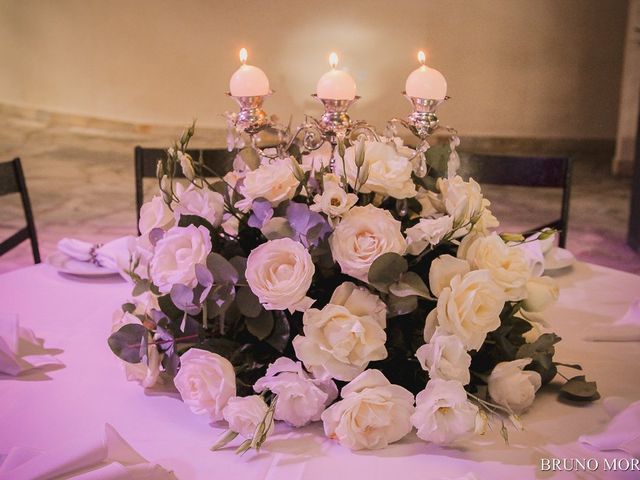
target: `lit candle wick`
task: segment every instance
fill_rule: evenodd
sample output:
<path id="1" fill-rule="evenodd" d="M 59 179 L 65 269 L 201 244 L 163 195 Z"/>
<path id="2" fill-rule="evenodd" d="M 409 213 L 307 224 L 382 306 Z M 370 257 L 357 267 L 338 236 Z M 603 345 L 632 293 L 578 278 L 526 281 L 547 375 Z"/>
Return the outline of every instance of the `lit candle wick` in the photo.
<path id="1" fill-rule="evenodd" d="M 329 57 L 329 63 L 332 69 L 336 69 L 336 68 L 338 64 L 338 55 L 334 52 L 332 52 Z"/>
<path id="2" fill-rule="evenodd" d="M 425 66 L 426 56 L 424 52 L 425 51 L 419 51 L 418 54 L 418 59 L 421 65 Z"/>
<path id="3" fill-rule="evenodd" d="M 239 52 L 239 57 L 242 64 L 245 65 L 247 60 L 248 54 L 246 48 L 241 48 Z"/>

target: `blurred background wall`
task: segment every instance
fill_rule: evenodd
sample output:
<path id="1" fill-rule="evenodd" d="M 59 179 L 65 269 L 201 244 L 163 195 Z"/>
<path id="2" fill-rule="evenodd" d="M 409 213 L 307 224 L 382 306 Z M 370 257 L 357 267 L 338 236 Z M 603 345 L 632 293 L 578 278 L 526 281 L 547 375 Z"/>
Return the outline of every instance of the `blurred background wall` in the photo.
<path id="1" fill-rule="evenodd" d="M 428 63 L 443 72 L 449 83 L 450 102 L 440 110 L 443 123 L 454 125 L 463 135 L 525 138 L 614 139 L 616 132 L 628 2 L 624 0 L 411 0 L 352 2 L 341 0 L 304 1 L 120 0 L 0 0 L 0 103 L 57 112 L 153 125 L 183 125 L 196 116 L 201 124 L 214 127 L 225 125 L 220 113 L 235 106 L 223 93 L 228 89 L 228 78 L 238 65 L 237 52 L 242 45 L 249 49 L 249 61 L 266 70 L 276 94 L 268 100 L 267 110 L 286 119 L 291 113 L 299 121 L 304 112 L 318 113 L 321 109 L 309 98 L 320 75 L 328 69 L 327 56 L 334 49 L 340 54 L 342 66 L 355 76 L 362 99 L 352 112 L 381 126 L 388 117 L 404 115 L 409 109 L 401 95 L 407 74 L 417 66 L 416 53 L 421 48 L 428 52 Z"/>

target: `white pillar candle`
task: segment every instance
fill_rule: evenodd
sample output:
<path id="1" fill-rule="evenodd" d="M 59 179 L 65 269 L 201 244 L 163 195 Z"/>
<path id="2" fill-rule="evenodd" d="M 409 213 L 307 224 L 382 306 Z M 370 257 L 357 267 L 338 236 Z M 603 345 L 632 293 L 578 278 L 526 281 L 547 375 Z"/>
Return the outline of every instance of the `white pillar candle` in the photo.
<path id="1" fill-rule="evenodd" d="M 247 56 L 247 50 L 242 48 L 239 55 L 242 66 L 230 77 L 229 87 L 231 95 L 236 97 L 259 96 L 263 96 L 270 93 L 269 81 L 264 71 L 257 67 L 246 64 Z"/>
<path id="2" fill-rule="evenodd" d="M 346 72 L 336 69 L 338 62 L 338 56 L 334 51 L 330 56 L 330 60 L 331 70 L 324 74 L 318 81 L 316 91 L 318 98 L 336 100 L 353 100 L 356 95 L 356 85 L 354 79 Z"/>
<path id="3" fill-rule="evenodd" d="M 405 91 L 407 96 L 417 98 L 442 100 L 445 98 L 447 90 L 447 83 L 443 75 L 436 69 L 430 68 L 425 65 L 425 54 L 421 50 L 418 55 L 418 59 L 422 65 L 411 73 L 406 80 Z"/>

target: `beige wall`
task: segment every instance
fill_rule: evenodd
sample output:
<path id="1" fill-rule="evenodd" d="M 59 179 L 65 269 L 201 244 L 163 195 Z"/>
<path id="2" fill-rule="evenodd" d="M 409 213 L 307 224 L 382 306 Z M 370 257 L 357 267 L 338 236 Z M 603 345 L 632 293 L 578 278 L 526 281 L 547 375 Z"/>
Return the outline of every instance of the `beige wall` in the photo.
<path id="1" fill-rule="evenodd" d="M 208 126 L 224 125 L 220 112 L 235 107 L 225 95 L 229 75 L 238 67 L 237 52 L 242 45 L 249 49 L 251 61 L 265 69 L 277 94 L 267 101 L 268 112 L 300 120 L 304 112 L 319 113 L 319 108 L 309 97 L 319 76 L 327 69 L 326 57 L 333 48 L 341 54 L 342 62 L 355 76 L 362 99 L 352 113 L 382 126 L 386 118 L 407 113 L 408 106 L 400 94 L 407 74 L 416 66 L 415 55 L 419 47 L 429 50 L 432 64 L 448 78 L 451 101 L 441 109 L 441 119 L 469 135 L 535 137 L 610 138 L 615 137 L 627 6 L 627 0 L 477 0 L 461 1 L 379 0 L 348 2 L 341 0 L 289 1 L 47 0 L 0 0 L 0 102 L 84 115 L 155 124 L 183 124 L 195 117 Z"/>

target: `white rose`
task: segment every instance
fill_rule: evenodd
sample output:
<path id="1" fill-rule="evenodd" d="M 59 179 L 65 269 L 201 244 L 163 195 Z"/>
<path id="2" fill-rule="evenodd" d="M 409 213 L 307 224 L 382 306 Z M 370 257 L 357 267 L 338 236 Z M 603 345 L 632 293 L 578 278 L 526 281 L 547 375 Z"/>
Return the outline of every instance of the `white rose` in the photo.
<path id="1" fill-rule="evenodd" d="M 442 290 L 450 285 L 451 279 L 457 275 L 464 275 L 470 271 L 470 264 L 464 260 L 445 254 L 434 259 L 431 264 L 429 271 L 429 287 L 432 293 L 437 297 L 439 296 Z"/>
<path id="2" fill-rule="evenodd" d="M 508 300 L 517 301 L 526 297 L 526 285 L 531 276 L 530 263 L 521 248 L 507 246 L 497 233 L 484 237 L 479 237 L 470 244 L 466 250 L 466 255 L 462 257 L 460 249 L 457 256 L 466 259 L 474 269 L 485 269 L 489 271 L 494 282 L 504 290 Z"/>
<path id="3" fill-rule="evenodd" d="M 425 389 L 417 395 L 415 412 L 411 417 L 411 421 L 417 430 L 417 436 L 423 440 L 439 444 L 448 444 L 469 435 L 476 430 L 476 421 L 479 411 L 477 406 L 468 401 L 466 393 L 461 383 L 451 380 L 431 379 Z"/>
<path id="4" fill-rule="evenodd" d="M 483 198 L 482 203 L 482 210 L 480 215 L 478 219 L 474 224 L 472 230 L 473 231 L 481 233 L 485 235 L 489 234 L 491 230 L 497 228 L 500 224 L 496 217 L 492 213 L 489 209 L 491 202 L 487 199 Z"/>
<path id="5" fill-rule="evenodd" d="M 311 256 L 305 247 L 300 243 L 288 238 L 283 238 L 269 241 L 259 246 L 252 251 L 247 259 L 246 278 L 251 289 L 266 309 L 274 310 L 305 311 L 315 301 L 305 295 L 311 284 L 315 269 Z"/>
<path id="6" fill-rule="evenodd" d="M 353 450 L 384 448 L 389 444 L 399 440 L 412 430 L 410 418 L 414 410 L 414 397 L 409 391 L 400 386 L 391 384 L 379 370 L 369 369 L 362 373 L 342 389 L 341 394 L 343 399 L 329 407 L 322 415 L 325 433 L 329 438 L 336 439 L 343 445 Z"/>
<path id="7" fill-rule="evenodd" d="M 303 318 L 304 328 L 304 336 L 299 335 L 292 341 L 297 356 L 309 370 L 319 377 L 327 374 L 333 378 L 344 381 L 352 380 L 366 368 L 369 362 L 387 358 L 386 343 L 386 306 L 377 296 L 370 293 L 367 289 L 358 287 L 349 281 L 336 288 L 329 303 L 321 310 L 312 308 L 306 311 Z"/>
<path id="8" fill-rule="evenodd" d="M 339 264 L 343 273 L 367 282 L 369 269 L 376 258 L 385 253 L 392 252 L 402 255 L 406 249 L 406 241 L 402 235 L 400 222 L 394 219 L 390 212 L 370 205 L 360 207 L 353 207 L 343 218 L 330 237 L 329 242 L 334 260 Z"/>
<path id="9" fill-rule="evenodd" d="M 542 315 L 538 313 L 522 310 L 520 310 L 516 316 L 526 321 L 531 325 L 531 329 L 523 333 L 522 335 L 526 343 L 534 343 L 543 333 L 549 333 L 548 324 Z"/>
<path id="10" fill-rule="evenodd" d="M 223 417 L 228 423 L 230 430 L 238 433 L 246 439 L 252 438 L 255 432 L 257 425 L 261 423 L 268 411 L 268 407 L 262 397 L 257 395 L 242 397 L 233 397 L 229 399 L 222 412 Z M 268 436 L 273 430 L 274 424 L 272 422 L 267 433 Z"/>
<path id="11" fill-rule="evenodd" d="M 555 279 L 547 276 L 543 276 L 541 277 L 534 277 L 529 280 L 526 285 L 526 297 L 523 302 L 522 307 L 526 310 L 536 312 L 541 311 L 545 309 L 559 298 L 559 288 Z"/>
<path id="12" fill-rule="evenodd" d="M 498 404 L 511 409 L 515 413 L 520 413 L 527 409 L 533 402 L 535 395 L 541 384 L 541 376 L 536 372 L 523 370 L 525 366 L 531 363 L 532 358 L 525 358 L 512 361 L 498 363 L 494 368 L 488 379 L 488 390 L 491 397 Z"/>
<path id="13" fill-rule="evenodd" d="M 190 180 L 194 179 L 196 175 L 195 170 L 193 165 L 193 161 L 190 155 L 182 151 L 178 151 L 177 156 L 183 173 L 186 178 Z"/>
<path id="14" fill-rule="evenodd" d="M 222 411 L 231 397 L 236 395 L 236 379 L 234 369 L 229 361 L 217 354 L 196 348 L 192 348 L 180 357 L 180 368 L 174 379 L 174 383 L 183 400 L 195 414 L 202 415 L 207 414 L 214 422 L 223 419 Z"/>
<path id="15" fill-rule="evenodd" d="M 325 213 L 329 219 L 330 223 L 335 226 L 337 219 L 343 215 L 357 203 L 358 199 L 357 195 L 351 193 L 347 193 L 340 185 L 338 177 L 333 174 L 326 174 L 323 178 L 323 194 L 314 196 L 314 204 L 309 208 L 314 211 Z"/>
<path id="16" fill-rule="evenodd" d="M 186 227 L 173 227 L 157 242 L 153 256 L 150 263 L 150 272 L 153 282 L 162 293 L 169 293 L 173 285 L 180 284 L 193 288 L 197 285 L 195 270 L 197 264 L 205 265 L 207 257 L 211 251 L 212 246 L 209 231 L 203 226 L 190 225 Z"/>
<path id="17" fill-rule="evenodd" d="M 467 350 L 478 350 L 482 345 L 488 332 L 495 330 L 500 324 L 500 314 L 505 302 L 504 292 L 491 280 L 491 274 L 485 270 L 470 271 L 463 276 L 457 275 L 451 281 L 450 286 L 443 289 L 440 294 L 436 307 L 438 324 L 447 332 L 457 336 L 462 342 Z"/>
<path id="18" fill-rule="evenodd" d="M 143 204 L 140 211 L 139 229 L 142 236 L 147 235 L 153 228 L 160 228 L 165 230 L 171 227 L 176 223 L 173 214 L 161 196 L 156 195 L 149 201 Z"/>
<path id="19" fill-rule="evenodd" d="M 419 188 L 415 198 L 420 203 L 421 207 L 420 216 L 424 218 L 434 217 L 446 213 L 446 209 L 440 195 L 424 188 Z"/>
<path id="20" fill-rule="evenodd" d="M 453 218 L 449 215 L 445 215 L 438 218 L 422 219 L 415 225 L 404 232 L 407 238 L 407 253 L 414 255 L 419 255 L 429 245 L 436 246 L 453 228 Z"/>
<path id="21" fill-rule="evenodd" d="M 236 203 L 236 207 L 245 212 L 249 210 L 253 201 L 258 198 L 264 198 L 276 206 L 282 202 L 292 198 L 300 183 L 295 177 L 293 173 L 292 159 L 288 158 L 282 158 L 269 161 L 267 161 L 254 170 L 247 171 L 245 174 L 243 184 L 238 187 L 239 192 L 244 198 Z"/>
<path id="22" fill-rule="evenodd" d="M 222 217 L 224 219 L 221 225 L 222 229 L 227 235 L 234 236 L 238 236 L 239 232 L 239 219 L 235 216 L 231 214 L 226 214 Z"/>
<path id="23" fill-rule="evenodd" d="M 365 141 L 365 162 L 368 168 L 368 176 L 366 182 L 361 187 L 358 185 L 360 192 L 365 193 L 373 192 L 394 197 L 398 199 L 410 198 L 416 195 L 416 188 L 412 178 L 413 167 L 408 158 L 398 153 L 393 145 L 382 142 Z M 346 148 L 344 162 L 345 160 L 347 178 L 350 185 L 354 188 L 357 179 L 356 152 L 356 145 Z M 340 177 L 343 173 L 342 158 L 337 158 L 335 162 L 336 172 Z"/>
<path id="24" fill-rule="evenodd" d="M 224 212 L 224 200 L 221 194 L 213 191 L 207 188 L 198 188 L 191 184 L 185 189 L 181 184 L 177 184 L 175 193 L 179 200 L 174 209 L 174 216 L 178 222 L 181 215 L 195 215 L 206 219 L 212 226 L 216 227 L 221 224 Z"/>
<path id="25" fill-rule="evenodd" d="M 435 333 L 427 344 L 423 345 L 417 350 L 416 355 L 423 369 L 429 372 L 429 377 L 432 379 L 455 380 L 466 386 L 470 381 L 470 374 L 469 369 L 471 362 L 471 358 L 460 340 L 454 335 L 448 335 L 441 327 L 436 329 Z"/>
<path id="26" fill-rule="evenodd" d="M 471 230 L 472 226 L 470 222 L 475 221 L 481 213 L 483 206 L 483 200 L 480 185 L 471 178 L 467 183 L 458 175 L 452 178 L 439 178 L 437 182 L 437 186 L 441 194 L 446 212 L 454 218 L 454 227 L 457 231 L 455 236 L 461 236 L 467 233 Z"/>
<path id="27" fill-rule="evenodd" d="M 330 379 L 315 379 L 305 372 L 300 363 L 285 357 L 281 357 L 268 367 L 266 375 L 257 381 L 253 387 L 256 392 L 270 391 L 278 396 L 274 414 L 274 419 L 284 421 L 295 427 L 301 427 L 311 422 L 320 420 L 321 415 L 324 410 L 337 396 L 338 392 L 335 383 Z"/>

